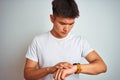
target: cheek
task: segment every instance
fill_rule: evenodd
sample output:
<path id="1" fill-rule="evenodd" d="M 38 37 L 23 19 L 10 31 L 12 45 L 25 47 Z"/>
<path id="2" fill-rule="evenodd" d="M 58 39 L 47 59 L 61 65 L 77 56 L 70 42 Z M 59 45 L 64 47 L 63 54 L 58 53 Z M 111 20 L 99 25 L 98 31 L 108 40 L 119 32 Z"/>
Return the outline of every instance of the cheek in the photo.
<path id="1" fill-rule="evenodd" d="M 61 30 L 60 26 L 56 24 L 55 26 L 54 24 L 54 27 L 55 31 L 59 33 Z"/>
<path id="2" fill-rule="evenodd" d="M 62 27 L 59 23 L 58 25 L 57 23 L 56 28 L 58 31 L 62 31 L 63 29 L 63 25 Z"/>

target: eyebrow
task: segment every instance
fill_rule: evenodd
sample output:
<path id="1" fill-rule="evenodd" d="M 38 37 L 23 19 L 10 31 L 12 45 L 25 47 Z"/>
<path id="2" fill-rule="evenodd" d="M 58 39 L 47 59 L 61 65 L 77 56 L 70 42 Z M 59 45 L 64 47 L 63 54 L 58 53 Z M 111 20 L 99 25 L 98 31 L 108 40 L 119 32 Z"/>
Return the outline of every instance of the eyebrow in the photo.
<path id="1" fill-rule="evenodd" d="M 68 25 L 66 24 L 71 25 L 75 23 L 75 22 L 70 23 L 60 22 L 58 23 L 63 24 Z"/>

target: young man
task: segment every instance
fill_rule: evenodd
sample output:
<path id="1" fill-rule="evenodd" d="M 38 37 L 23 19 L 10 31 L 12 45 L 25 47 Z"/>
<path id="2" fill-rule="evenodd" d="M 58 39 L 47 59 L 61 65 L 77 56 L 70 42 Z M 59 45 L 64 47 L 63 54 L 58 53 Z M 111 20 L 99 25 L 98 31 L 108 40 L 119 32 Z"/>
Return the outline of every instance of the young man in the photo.
<path id="1" fill-rule="evenodd" d="M 86 40 L 79 36 L 74 35 L 70 33 L 71 29 L 72 29 L 75 22 L 75 17 L 76 19 L 79 15 L 79 11 L 76 3 L 75 0 L 53 0 L 52 4 L 53 14 L 50 15 L 51 22 L 53 23 L 53 29 L 48 32 L 47 32 L 35 37 L 32 43 L 29 47 L 28 51 L 26 55 L 26 62 L 24 72 L 24 76 L 26 80 L 54 80 L 79 80 L 79 73 L 90 74 L 98 74 L 104 72 L 106 72 L 106 68 L 107 69 L 105 64 L 101 57 L 98 55 L 96 51 L 92 49 Z M 80 61 L 83 56 L 89 63 L 87 64 L 80 64 Z"/>

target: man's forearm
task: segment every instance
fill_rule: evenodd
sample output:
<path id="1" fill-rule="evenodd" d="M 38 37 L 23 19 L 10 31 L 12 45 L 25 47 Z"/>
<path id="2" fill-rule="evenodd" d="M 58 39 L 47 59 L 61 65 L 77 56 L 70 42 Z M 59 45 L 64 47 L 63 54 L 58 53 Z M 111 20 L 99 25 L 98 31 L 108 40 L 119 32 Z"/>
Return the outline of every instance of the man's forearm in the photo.
<path id="1" fill-rule="evenodd" d="M 97 74 L 102 73 L 107 71 L 107 67 L 103 60 L 102 59 L 98 54 L 96 51 L 93 51 L 91 52 L 85 57 L 86 59 L 89 63 L 87 64 L 81 64 L 81 73 L 94 75 Z"/>
<path id="2" fill-rule="evenodd" d="M 105 64 L 101 63 L 92 63 L 90 64 L 81 64 L 81 73 L 95 75 L 101 73 L 106 72 L 107 68 Z"/>
<path id="3" fill-rule="evenodd" d="M 54 72 L 55 70 L 55 68 L 53 67 L 44 67 L 46 68 L 35 69 L 29 68 L 25 69 L 24 76 L 26 80 L 34 80 L 42 78 L 47 75 Z"/>

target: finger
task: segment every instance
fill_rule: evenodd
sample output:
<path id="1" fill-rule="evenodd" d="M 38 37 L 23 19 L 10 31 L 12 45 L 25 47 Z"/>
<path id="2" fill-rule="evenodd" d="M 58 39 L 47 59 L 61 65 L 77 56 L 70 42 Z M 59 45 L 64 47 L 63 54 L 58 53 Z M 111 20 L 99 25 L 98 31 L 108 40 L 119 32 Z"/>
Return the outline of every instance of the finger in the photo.
<path id="1" fill-rule="evenodd" d="M 66 75 L 67 75 L 65 71 L 66 70 L 64 70 L 61 75 L 62 80 L 65 80 Z"/>
<path id="2" fill-rule="evenodd" d="M 60 64 L 59 67 L 61 69 L 65 68 L 64 67 L 64 64 Z"/>
<path id="3" fill-rule="evenodd" d="M 67 69 L 72 67 L 73 65 L 71 63 L 65 62 L 61 62 L 57 64 L 56 67 L 58 69 Z"/>
<path id="4" fill-rule="evenodd" d="M 58 77 L 58 80 L 63 80 L 61 74 L 62 76 L 63 70 L 64 69 L 60 69 L 57 79 Z"/>
<path id="5" fill-rule="evenodd" d="M 58 80 L 58 76 L 60 71 L 60 69 L 58 69 L 55 74 L 55 80 Z"/>
<path id="6" fill-rule="evenodd" d="M 56 67 L 57 69 L 61 69 L 65 66 L 61 63 L 59 64 L 57 64 Z"/>
<path id="7" fill-rule="evenodd" d="M 63 64 L 65 69 L 71 68 L 73 65 L 69 63 L 65 63 Z"/>

